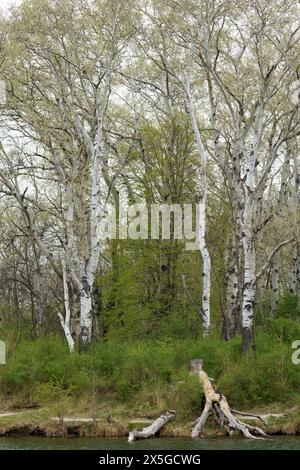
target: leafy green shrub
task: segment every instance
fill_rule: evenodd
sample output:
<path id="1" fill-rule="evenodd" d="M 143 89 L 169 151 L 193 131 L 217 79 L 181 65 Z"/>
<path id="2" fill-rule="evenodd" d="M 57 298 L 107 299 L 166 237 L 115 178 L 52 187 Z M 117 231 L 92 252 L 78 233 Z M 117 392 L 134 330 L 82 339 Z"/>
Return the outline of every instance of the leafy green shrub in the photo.
<path id="1" fill-rule="evenodd" d="M 280 297 L 277 310 L 277 317 L 279 318 L 281 317 L 293 319 L 299 319 L 300 321 L 300 305 L 299 300 L 297 295 L 289 293 L 285 293 Z"/>
<path id="2" fill-rule="evenodd" d="M 65 364 L 68 363 L 69 355 L 68 350 L 62 338 L 53 336 L 46 339 L 41 337 L 35 342 L 26 340 L 20 341 L 13 356 L 8 358 L 8 364 L 2 367 L 1 382 L 14 389 L 18 389 L 20 385 L 33 385 L 39 382 L 48 381 L 52 379 L 60 381 L 63 374 L 65 374 Z"/>
<path id="3" fill-rule="evenodd" d="M 273 320 L 269 318 L 265 320 L 263 325 L 259 327 L 259 333 L 257 337 L 256 343 L 259 344 L 260 349 L 274 347 L 270 342 L 274 343 L 274 341 L 283 342 L 289 345 L 295 340 L 300 338 L 300 322 L 286 318 L 277 318 Z"/>
<path id="4" fill-rule="evenodd" d="M 178 375 L 178 381 L 175 388 L 174 393 L 174 398 L 171 402 L 171 408 L 175 409 L 177 413 L 178 418 L 185 421 L 191 419 L 199 414 L 201 407 L 201 403 L 203 395 L 200 382 L 198 377 L 194 375 L 191 375 L 184 371 L 184 372 Z"/>
<path id="5" fill-rule="evenodd" d="M 59 384 L 51 382 L 48 382 L 44 383 L 39 383 L 36 387 L 36 389 L 34 393 L 34 399 L 38 401 L 46 404 L 49 403 L 53 403 L 61 400 L 66 394 L 66 390 L 63 389 Z"/>
<path id="6" fill-rule="evenodd" d="M 292 364 L 291 357 L 291 349 L 286 345 L 273 342 L 273 348 L 263 352 L 260 351 L 252 352 L 241 358 L 238 363 L 232 364 L 230 369 L 220 377 L 218 384 L 221 390 L 230 400 L 233 405 L 252 406 L 270 403 L 273 401 L 287 401 L 292 399 L 300 385 L 300 368 Z"/>
<path id="7" fill-rule="evenodd" d="M 198 377 L 189 376 L 188 367 L 191 359 L 202 358 L 207 374 L 215 379 L 221 393 L 225 394 L 232 405 L 238 407 L 259 405 L 277 401 L 286 401 L 299 395 L 300 383 L 300 367 L 292 364 L 291 357 L 292 353 L 291 344 L 294 340 L 300 338 L 300 322 L 286 318 L 279 318 L 273 321 L 268 319 L 258 329 L 256 337 L 256 351 L 243 355 L 241 351 L 241 340 L 239 336 L 225 343 L 213 334 L 208 338 L 180 339 L 169 338 L 130 343 L 111 341 L 95 342 L 81 354 L 77 352 L 70 354 L 62 338 L 54 336 L 39 339 L 34 342 L 21 339 L 14 353 L 10 354 L 6 366 L 1 366 L 0 389 L 2 395 L 24 393 L 43 403 L 55 401 L 60 394 L 64 397 L 77 397 L 85 394 L 98 401 L 109 400 L 121 403 L 136 403 L 143 410 L 146 405 L 154 410 L 164 406 L 175 408 L 181 417 L 192 417 L 199 412 L 201 396 L 201 388 Z"/>

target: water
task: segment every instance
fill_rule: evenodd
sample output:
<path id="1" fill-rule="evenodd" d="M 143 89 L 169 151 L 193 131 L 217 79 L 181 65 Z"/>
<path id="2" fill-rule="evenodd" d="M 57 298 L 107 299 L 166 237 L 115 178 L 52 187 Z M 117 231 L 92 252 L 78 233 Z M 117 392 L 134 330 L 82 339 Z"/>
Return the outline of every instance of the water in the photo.
<path id="1" fill-rule="evenodd" d="M 293 450 L 300 449 L 300 436 L 276 436 L 272 438 L 264 440 L 250 440 L 239 438 L 201 438 L 197 439 L 183 438 L 161 438 L 138 441 L 132 444 L 128 444 L 125 438 L 54 438 L 32 437 L 10 437 L 0 438 L 0 450 L 77 450 L 81 449 L 92 450 L 123 450 L 127 449 L 160 450 L 235 450 L 254 449 Z"/>

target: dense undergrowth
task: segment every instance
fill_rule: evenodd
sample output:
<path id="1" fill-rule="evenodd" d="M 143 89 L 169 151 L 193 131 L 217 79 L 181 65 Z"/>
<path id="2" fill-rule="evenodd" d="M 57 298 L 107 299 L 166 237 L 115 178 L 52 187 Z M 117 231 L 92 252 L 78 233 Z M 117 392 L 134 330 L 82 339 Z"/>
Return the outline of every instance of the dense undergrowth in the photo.
<path id="1" fill-rule="evenodd" d="M 232 406 L 239 407 L 254 407 L 274 402 L 295 404 L 299 402 L 300 380 L 300 366 L 292 363 L 292 342 L 300 338 L 300 323 L 296 320 L 281 318 L 273 321 L 267 320 L 257 328 L 256 341 L 256 350 L 246 355 L 241 354 L 241 338 L 237 337 L 227 343 L 214 336 L 196 339 L 179 339 L 169 338 L 131 343 L 108 341 L 94 342 L 85 352 L 69 354 L 63 339 L 59 336 L 41 337 L 35 342 L 20 338 L 14 345 L 12 335 L 8 346 L 9 352 L 7 365 L 0 367 L 0 392 L 2 400 L 14 397 L 14 400 L 34 402 L 40 404 L 52 403 L 69 397 L 74 400 L 80 400 L 83 396 L 96 407 L 104 401 L 111 403 L 112 409 L 120 403 L 129 408 L 133 405 L 141 409 L 157 411 L 166 408 L 176 409 L 179 415 L 185 419 L 198 414 L 201 392 L 197 378 L 189 375 L 188 369 L 189 361 L 194 358 L 202 358 L 208 374 L 215 379 L 218 390 L 227 396 Z"/>

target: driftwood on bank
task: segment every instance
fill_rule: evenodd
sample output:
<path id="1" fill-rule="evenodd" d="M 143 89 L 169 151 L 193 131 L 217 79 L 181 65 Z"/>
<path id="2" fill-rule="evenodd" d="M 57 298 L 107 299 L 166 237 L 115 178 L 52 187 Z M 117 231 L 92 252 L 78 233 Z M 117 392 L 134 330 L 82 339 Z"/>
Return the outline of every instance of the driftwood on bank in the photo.
<path id="1" fill-rule="evenodd" d="M 134 430 L 129 433 L 128 442 L 132 442 L 138 439 L 144 439 L 148 438 L 153 437 L 169 422 L 175 419 L 176 417 L 176 411 L 172 410 L 170 410 L 165 412 L 160 416 L 150 425 L 144 428 L 140 431 L 136 430 Z"/>
<path id="2" fill-rule="evenodd" d="M 203 365 L 202 360 L 196 359 L 191 361 L 190 367 L 191 373 L 195 373 L 198 375 L 203 387 L 203 392 L 205 396 L 205 405 L 201 415 L 197 420 L 192 431 L 192 437 L 198 437 L 201 433 L 211 413 L 214 413 L 221 426 L 228 430 L 230 435 L 235 430 L 242 432 L 243 435 L 248 438 L 257 439 L 262 438 L 256 436 L 268 437 L 264 431 L 258 427 L 247 424 L 236 417 L 236 415 L 245 416 L 250 416 L 250 414 L 241 412 L 230 408 L 226 399 L 223 395 L 216 392 L 211 382 L 211 380 L 203 369 Z M 264 421 L 261 417 L 253 415 L 251 416 L 261 420 Z"/>

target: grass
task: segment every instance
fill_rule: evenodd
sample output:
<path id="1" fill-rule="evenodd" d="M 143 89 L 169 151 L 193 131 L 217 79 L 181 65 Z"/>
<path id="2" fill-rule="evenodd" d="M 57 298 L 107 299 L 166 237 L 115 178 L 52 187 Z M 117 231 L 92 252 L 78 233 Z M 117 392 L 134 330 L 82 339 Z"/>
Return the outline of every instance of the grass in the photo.
<path id="1" fill-rule="evenodd" d="M 287 318 L 265 323 L 259 330 L 256 339 L 256 351 L 242 356 L 240 337 L 226 343 L 215 337 L 195 339 L 166 339 L 131 343 L 108 341 L 93 343 L 85 353 L 69 353 L 62 338 L 58 336 L 42 337 L 34 342 L 24 339 L 20 340 L 8 358 L 7 365 L 0 368 L 0 397 L 2 408 L 9 407 L 21 408 L 33 404 L 54 409 L 51 414 L 58 415 L 64 413 L 64 409 L 75 409 L 92 416 L 101 414 L 104 406 L 107 414 L 115 414 L 117 410 L 122 410 L 127 417 L 131 413 L 136 417 L 154 416 L 166 408 L 176 409 L 179 420 L 184 421 L 195 418 L 199 412 L 202 395 L 197 377 L 189 376 L 188 366 L 191 359 L 202 358 L 208 375 L 214 378 L 220 391 L 226 395 L 231 405 L 237 408 L 252 408 L 256 406 L 265 406 L 274 402 L 282 403 L 285 407 L 300 403 L 300 365 L 294 365 L 291 360 L 292 350 L 291 345 L 292 341 L 300 338 L 300 324 Z"/>

